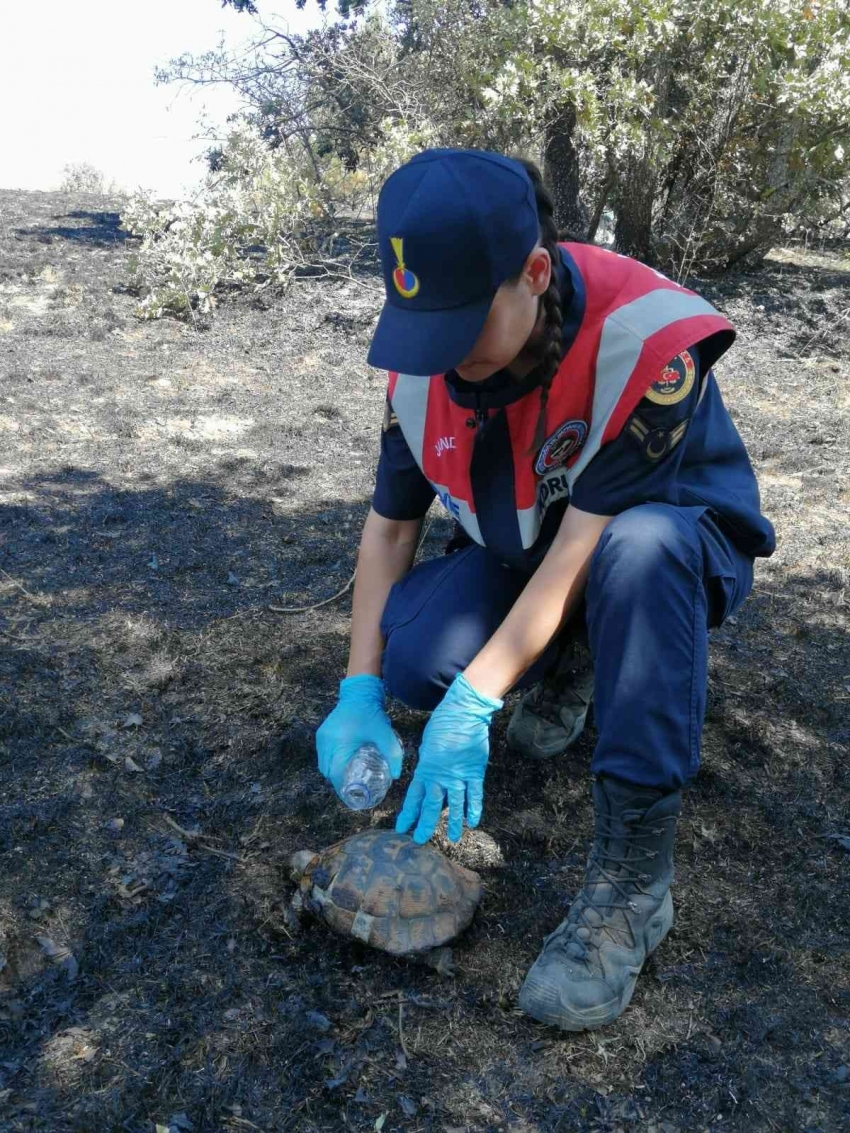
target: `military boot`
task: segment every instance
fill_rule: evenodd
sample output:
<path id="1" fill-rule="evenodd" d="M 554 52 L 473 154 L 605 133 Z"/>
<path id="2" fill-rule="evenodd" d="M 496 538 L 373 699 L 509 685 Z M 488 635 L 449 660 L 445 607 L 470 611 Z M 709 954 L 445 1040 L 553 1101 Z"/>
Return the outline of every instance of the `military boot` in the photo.
<path id="1" fill-rule="evenodd" d="M 681 810 L 681 793 L 637 786 L 607 775 L 594 778 L 595 840 L 588 858 L 582 887 L 564 922 L 544 940 L 544 949 L 529 972 L 520 991 L 519 1008 L 536 1019 L 570 1031 L 601 1028 L 616 1019 L 629 1005 L 642 965 L 668 933 L 674 922 L 673 905 L 669 888 L 674 879 L 673 850 L 677 820 Z"/>
<path id="2" fill-rule="evenodd" d="M 525 694 L 515 709 L 508 726 L 506 737 L 509 748 L 531 759 L 544 759 L 561 754 L 575 742 L 583 731 L 593 696 L 594 678 L 592 657 L 585 637 L 575 636 L 569 639 L 557 663 L 546 677 Z"/>

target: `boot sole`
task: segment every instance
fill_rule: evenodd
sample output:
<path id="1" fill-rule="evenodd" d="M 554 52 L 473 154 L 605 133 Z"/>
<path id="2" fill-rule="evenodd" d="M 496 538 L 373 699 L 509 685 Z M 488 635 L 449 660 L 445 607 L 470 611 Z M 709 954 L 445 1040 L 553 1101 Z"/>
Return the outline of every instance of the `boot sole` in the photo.
<path id="1" fill-rule="evenodd" d="M 615 1021 L 626 1009 L 630 1003 L 637 985 L 637 980 L 646 962 L 667 936 L 674 923 L 671 901 L 671 918 L 665 928 L 662 921 L 660 935 L 650 934 L 652 920 L 647 927 L 648 939 L 655 941 L 647 950 L 644 960 L 638 968 L 626 968 L 634 977 L 625 988 L 623 995 L 597 1007 L 581 1012 L 571 1011 L 559 1003 L 556 1009 L 547 1010 L 542 1001 L 549 997 L 544 995 L 535 1001 L 533 997 L 537 991 L 533 983 L 529 984 L 528 977 L 520 992 L 518 1004 L 522 1011 L 540 1022 L 571 1032 L 599 1029 Z"/>

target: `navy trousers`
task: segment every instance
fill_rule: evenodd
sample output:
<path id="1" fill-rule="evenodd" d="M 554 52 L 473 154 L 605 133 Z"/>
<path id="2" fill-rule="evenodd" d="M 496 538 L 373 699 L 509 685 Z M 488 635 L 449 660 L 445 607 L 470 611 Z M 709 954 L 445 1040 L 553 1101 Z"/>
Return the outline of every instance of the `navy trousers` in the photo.
<path id="1" fill-rule="evenodd" d="M 737 610 L 753 587 L 753 559 L 736 548 L 714 521 L 708 508 L 649 503 L 627 510 L 610 521 L 593 553 L 582 611 L 594 663 L 594 706 L 598 738 L 590 773 L 609 774 L 637 784 L 675 790 L 688 783 L 698 772 L 706 698 L 708 632 Z M 385 639 L 383 676 L 389 692 L 414 709 L 433 710 L 458 671 L 464 670 L 500 625 L 529 580 L 529 576 L 506 566 L 477 544 L 420 564 L 391 588 L 380 625 Z M 557 660 L 559 646 L 556 640 L 514 686 L 523 689 L 538 681 Z M 577 632 L 574 623 L 563 632 Z"/>

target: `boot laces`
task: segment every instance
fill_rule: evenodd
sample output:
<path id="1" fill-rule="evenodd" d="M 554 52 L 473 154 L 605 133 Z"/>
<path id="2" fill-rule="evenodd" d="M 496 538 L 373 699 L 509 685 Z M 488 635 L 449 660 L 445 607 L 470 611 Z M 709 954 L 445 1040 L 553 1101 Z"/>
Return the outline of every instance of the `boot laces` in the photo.
<path id="1" fill-rule="evenodd" d="M 612 816 L 599 815 L 597 831 L 582 889 L 566 920 L 544 940 L 544 947 L 552 942 L 555 948 L 566 951 L 571 960 L 589 961 L 588 950 L 598 950 L 603 932 L 616 944 L 622 943 L 615 934 L 625 932 L 623 927 L 610 923 L 603 910 L 639 911 L 639 906 L 630 899 L 630 893 L 640 891 L 640 884 L 650 881 L 650 875 L 641 871 L 632 872 L 636 864 L 656 857 L 659 851 L 640 846 L 639 839 L 663 834 L 663 825 L 642 826 L 642 812 L 625 812 L 622 817 L 622 829 Z M 625 856 L 621 857 L 600 848 L 601 840 L 613 836 L 624 843 Z M 609 884 L 623 900 L 601 901 L 594 897 L 595 888 Z M 634 930 L 628 915 L 623 916 L 629 937 L 628 946 L 634 948 L 636 944 Z M 601 918 L 601 923 L 595 924 L 587 918 L 587 913 L 594 908 Z M 628 852 L 631 847 L 645 850 L 642 854 Z M 655 823 L 669 822 L 670 818 L 658 818 Z"/>

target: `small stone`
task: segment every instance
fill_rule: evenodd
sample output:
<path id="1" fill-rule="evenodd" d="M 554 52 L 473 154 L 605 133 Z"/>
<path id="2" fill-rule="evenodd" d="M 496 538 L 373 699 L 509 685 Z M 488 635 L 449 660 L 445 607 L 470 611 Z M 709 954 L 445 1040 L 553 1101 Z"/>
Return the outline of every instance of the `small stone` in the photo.
<path id="1" fill-rule="evenodd" d="M 418 1111 L 418 1105 L 411 1099 L 404 1095 L 398 1095 L 398 1101 L 401 1108 L 406 1117 L 411 1118 L 415 1116 Z"/>
<path id="2" fill-rule="evenodd" d="M 0 1019 L 18 1020 L 24 1016 L 25 1012 L 25 1008 L 23 1002 L 19 1000 L 13 1000 L 5 1003 L 3 1009 L 0 1009 Z"/>
<path id="3" fill-rule="evenodd" d="M 314 1011 L 308 1011 L 306 1014 L 307 1023 L 314 1029 L 322 1033 L 328 1032 L 332 1026 L 331 1020 L 326 1016 L 320 1012 Z"/>

